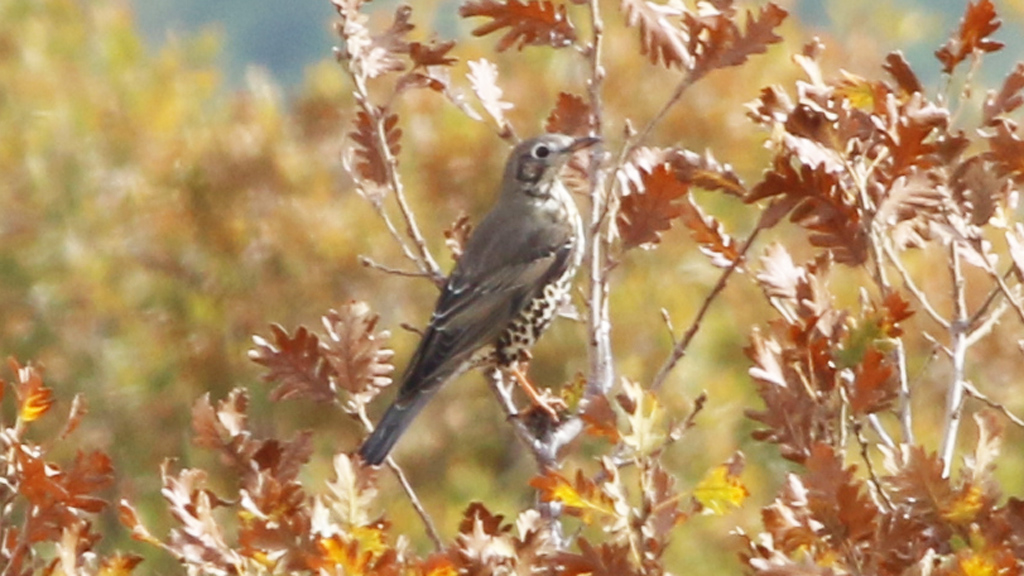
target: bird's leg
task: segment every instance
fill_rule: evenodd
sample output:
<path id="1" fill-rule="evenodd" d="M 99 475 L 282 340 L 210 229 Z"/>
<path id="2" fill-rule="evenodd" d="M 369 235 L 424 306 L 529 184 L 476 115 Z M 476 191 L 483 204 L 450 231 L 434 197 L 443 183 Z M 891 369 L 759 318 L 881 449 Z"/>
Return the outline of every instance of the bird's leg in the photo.
<path id="1" fill-rule="evenodd" d="M 526 362 L 516 362 L 509 367 L 509 371 L 513 378 L 530 399 L 534 405 L 544 411 L 554 422 L 558 422 L 559 418 L 556 410 L 549 402 L 529 381 L 523 370 L 519 367 Z"/>

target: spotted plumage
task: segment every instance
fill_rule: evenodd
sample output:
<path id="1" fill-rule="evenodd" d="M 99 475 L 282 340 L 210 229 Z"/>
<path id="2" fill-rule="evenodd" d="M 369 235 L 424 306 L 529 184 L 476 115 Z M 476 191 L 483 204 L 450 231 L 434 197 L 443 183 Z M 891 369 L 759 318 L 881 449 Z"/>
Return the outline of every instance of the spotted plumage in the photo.
<path id="1" fill-rule="evenodd" d="M 568 295 L 573 276 L 582 259 L 584 239 L 581 218 L 571 197 L 558 175 L 573 153 L 598 141 L 594 138 L 577 138 L 556 134 L 549 134 L 518 144 L 512 151 L 505 168 L 500 195 L 494 207 L 476 227 L 438 299 L 433 316 L 401 380 L 398 395 L 359 452 L 368 464 L 381 464 L 408 425 L 442 384 L 470 368 L 487 365 L 509 367 L 528 359 L 530 348 L 551 322 L 560 304 Z"/>

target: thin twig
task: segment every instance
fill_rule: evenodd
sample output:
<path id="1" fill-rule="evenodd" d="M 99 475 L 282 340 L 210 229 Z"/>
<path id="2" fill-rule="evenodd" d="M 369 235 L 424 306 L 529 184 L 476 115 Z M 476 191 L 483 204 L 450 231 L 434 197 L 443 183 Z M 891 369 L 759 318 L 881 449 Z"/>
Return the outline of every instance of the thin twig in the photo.
<path id="1" fill-rule="evenodd" d="M 378 263 L 369 257 L 361 254 L 358 258 L 361 265 L 365 267 L 371 268 L 382 272 L 388 274 L 406 277 L 418 277 L 432 279 L 434 278 L 430 273 L 416 270 L 404 270 Z"/>
<path id="2" fill-rule="evenodd" d="M 635 137 L 631 138 L 631 142 L 625 151 L 624 157 L 634 150 L 634 149 L 645 141 L 654 127 L 660 123 L 668 112 L 676 105 L 686 91 L 699 77 L 688 72 L 676 87 L 673 93 L 651 120 L 637 133 Z"/>
<path id="3" fill-rule="evenodd" d="M 950 269 L 952 278 L 954 316 L 950 326 L 951 345 L 953 364 L 953 381 L 948 392 L 943 439 L 940 452 L 943 463 L 943 477 L 948 478 L 951 472 L 953 456 L 962 415 L 967 347 L 967 329 L 966 292 L 965 279 L 962 272 L 961 259 L 957 242 L 952 242 L 950 246 L 952 264 Z"/>
<path id="4" fill-rule="evenodd" d="M 888 243 L 884 243 L 883 248 L 887 257 L 896 269 L 903 280 L 906 287 L 918 301 L 929 316 L 937 323 L 948 330 L 951 324 L 937 312 L 931 304 L 924 292 L 918 287 L 909 273 L 903 265 L 901 261 L 892 248 Z"/>
<path id="5" fill-rule="evenodd" d="M 1006 418 L 1019 427 L 1024 428 L 1024 420 L 1011 412 L 1004 405 L 993 400 L 981 392 L 969 382 L 965 382 L 964 389 L 966 394 L 1001 412 Z"/>
<path id="6" fill-rule="evenodd" d="M 862 428 L 859 423 L 855 423 L 854 428 L 855 434 L 859 444 L 861 457 L 864 462 L 869 474 L 869 479 L 883 503 L 890 512 L 894 509 L 893 504 L 878 478 L 877 473 L 875 472 L 873 464 L 867 452 L 869 444 L 863 434 Z"/>
<path id="7" fill-rule="evenodd" d="M 424 507 L 400 466 L 394 461 L 392 457 L 388 457 L 386 461 L 389 468 L 394 473 L 420 519 L 423 523 L 428 535 L 439 552 L 444 546 L 441 538 L 431 517 Z M 365 410 L 365 404 L 360 404 L 357 411 L 353 414 L 362 424 L 367 433 L 373 433 L 374 427 Z"/>
<path id="8" fill-rule="evenodd" d="M 1017 295 L 1013 294 L 1011 289 L 1006 284 L 1002 276 L 989 266 L 986 267 L 990 275 L 996 282 L 1000 290 L 1011 307 L 1017 314 L 1018 318 L 1024 323 L 1024 308 L 1017 299 Z"/>
<path id="9" fill-rule="evenodd" d="M 983 323 L 979 325 L 969 332 L 967 339 L 968 348 L 986 336 L 992 331 L 1002 318 L 1005 313 L 1010 307 L 1006 300 L 1001 300 L 995 309 L 989 315 L 985 316 Z M 969 325 L 973 326 L 975 325 L 972 321 Z M 998 291 L 993 292 L 998 293 Z"/>
<path id="10" fill-rule="evenodd" d="M 650 387 L 651 391 L 657 391 L 664 383 L 673 368 L 685 354 L 688 347 L 701 325 L 703 319 L 709 310 L 712 303 L 723 290 L 731 276 L 744 262 L 746 253 L 764 228 L 764 220 L 762 217 L 758 224 L 741 246 L 736 258 L 722 273 L 714 287 L 704 300 L 694 319 L 686 331 L 673 347 L 670 354 L 653 379 Z"/>
<path id="11" fill-rule="evenodd" d="M 426 510 L 423 506 L 401 467 L 396 463 L 392 457 L 388 457 L 386 461 L 388 466 L 397 478 L 410 501 L 414 509 L 419 516 L 424 525 L 428 535 L 435 547 L 436 551 L 440 552 L 444 549 L 444 545 L 440 536 L 431 518 Z"/>

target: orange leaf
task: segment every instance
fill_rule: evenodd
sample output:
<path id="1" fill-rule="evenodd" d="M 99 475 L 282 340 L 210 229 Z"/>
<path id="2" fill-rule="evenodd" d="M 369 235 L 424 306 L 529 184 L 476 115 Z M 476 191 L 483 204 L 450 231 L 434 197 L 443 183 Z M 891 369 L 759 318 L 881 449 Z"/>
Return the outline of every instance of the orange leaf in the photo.
<path id="1" fill-rule="evenodd" d="M 549 0 L 510 0 L 503 2 L 496 0 L 475 0 L 463 4 L 459 10 L 459 15 L 464 18 L 479 16 L 491 18 L 493 20 L 472 30 L 473 36 L 483 36 L 505 28 L 509 28 L 498 42 L 497 50 L 501 52 L 515 45 L 520 51 L 525 45 L 548 46 L 559 48 L 569 46 L 576 38 L 575 28 L 569 20 L 565 5 L 556 6 Z"/>
<path id="2" fill-rule="evenodd" d="M 18 419 L 23 422 L 31 422 L 36 420 L 48 411 L 55 401 L 52 395 L 52 390 L 43 385 L 41 371 L 35 367 L 30 365 L 22 367 L 12 357 L 8 363 L 19 379 L 14 386 L 19 402 Z"/>
<path id="3" fill-rule="evenodd" d="M 969 3 L 960 24 L 958 32 L 947 41 L 940 49 L 936 51 L 935 56 L 944 64 L 943 73 L 950 74 L 957 65 L 970 55 L 976 52 L 980 53 L 997 51 L 1003 47 L 1003 43 L 987 38 L 1001 26 L 1001 22 L 998 18 L 994 6 L 990 0 L 980 0 L 977 2 Z"/>
<path id="4" fill-rule="evenodd" d="M 584 476 L 583 471 L 578 469 L 574 483 L 557 472 L 550 470 L 543 475 L 533 478 L 530 482 L 531 486 L 539 490 L 541 500 L 547 502 L 561 502 L 566 508 L 566 512 L 572 515 L 580 517 L 584 523 L 590 524 L 595 513 L 602 515 L 615 515 L 616 511 L 611 500 L 595 483 Z"/>

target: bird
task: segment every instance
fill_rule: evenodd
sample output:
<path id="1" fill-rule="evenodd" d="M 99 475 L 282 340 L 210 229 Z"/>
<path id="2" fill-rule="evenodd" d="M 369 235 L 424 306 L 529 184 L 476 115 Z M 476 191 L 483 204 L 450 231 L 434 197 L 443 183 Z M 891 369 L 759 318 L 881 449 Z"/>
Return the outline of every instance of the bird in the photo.
<path id="1" fill-rule="evenodd" d="M 505 166 L 497 200 L 467 240 L 461 256 L 443 286 L 429 323 L 403 374 L 397 395 L 359 451 L 360 458 L 368 465 L 381 465 L 405 430 L 443 384 L 470 369 L 487 366 L 510 369 L 533 400 L 550 412 L 518 371 L 519 364 L 529 360 L 531 347 L 550 323 L 563 299 L 568 298 L 573 277 L 583 258 L 585 240 L 581 216 L 561 177 L 561 170 L 574 153 L 600 142 L 598 137 L 576 137 L 551 133 L 520 142 L 512 149 Z"/>

